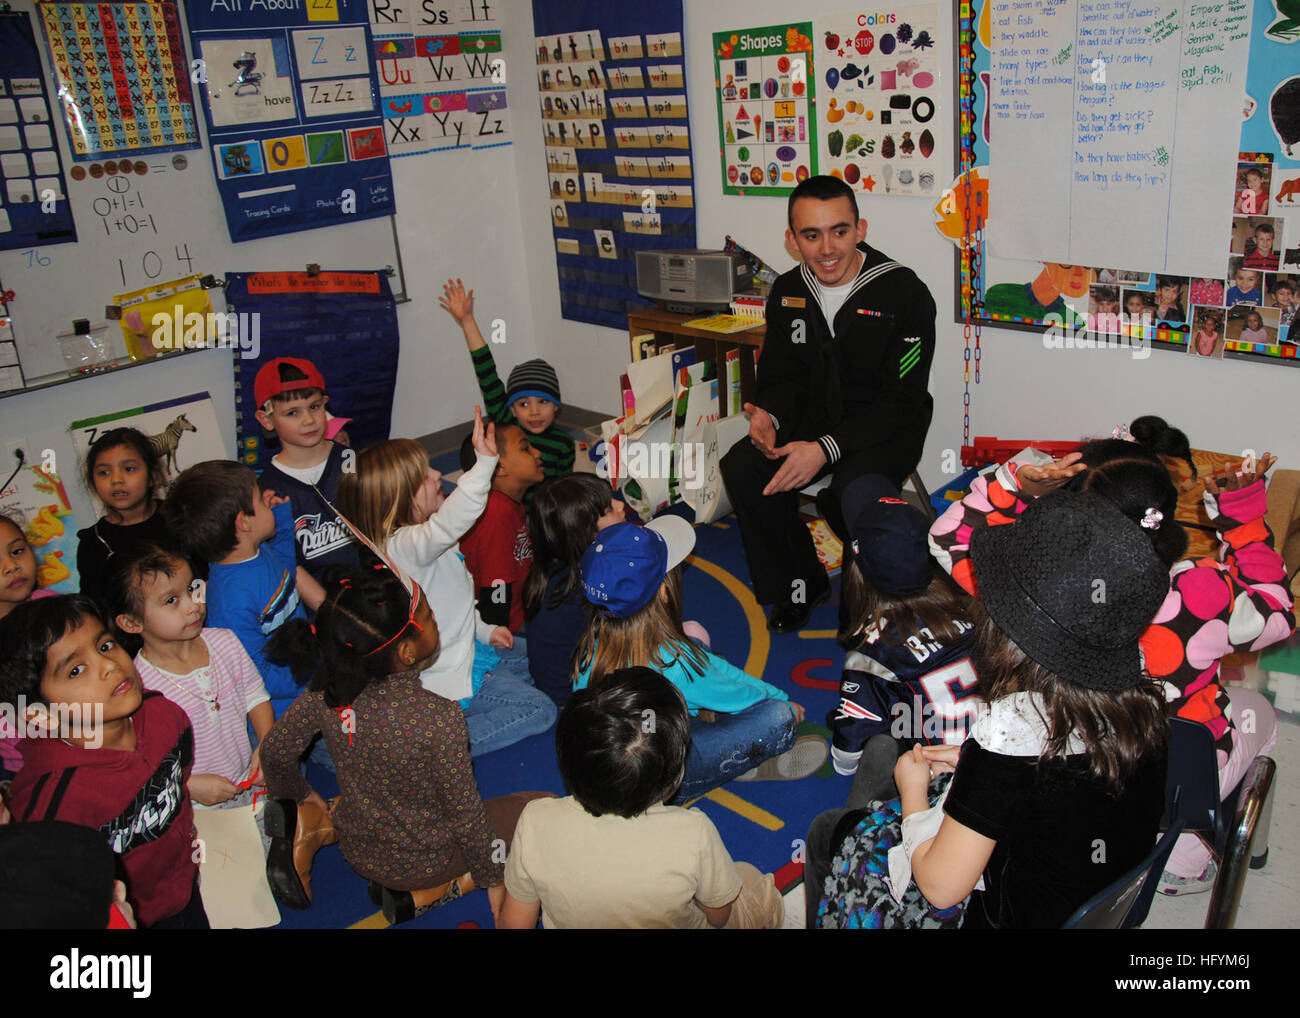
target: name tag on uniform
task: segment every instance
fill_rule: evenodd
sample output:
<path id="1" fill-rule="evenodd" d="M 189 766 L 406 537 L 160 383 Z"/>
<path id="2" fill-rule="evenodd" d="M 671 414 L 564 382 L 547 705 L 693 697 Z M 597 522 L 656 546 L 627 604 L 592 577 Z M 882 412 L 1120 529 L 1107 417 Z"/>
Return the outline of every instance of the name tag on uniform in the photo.
<path id="1" fill-rule="evenodd" d="M 806 299 L 799 297 L 783 297 L 781 300 L 781 306 L 791 308 L 806 308 Z"/>

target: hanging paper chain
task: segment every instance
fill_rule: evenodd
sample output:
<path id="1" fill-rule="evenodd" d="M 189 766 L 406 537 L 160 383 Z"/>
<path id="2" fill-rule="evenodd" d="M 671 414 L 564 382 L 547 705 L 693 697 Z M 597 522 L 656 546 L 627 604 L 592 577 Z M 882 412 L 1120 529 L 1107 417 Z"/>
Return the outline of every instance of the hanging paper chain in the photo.
<path id="1" fill-rule="evenodd" d="M 980 292 L 982 265 L 982 228 L 986 213 L 970 178 L 975 162 L 976 126 L 974 112 L 974 92 L 971 82 L 973 59 L 974 26 L 969 0 L 963 0 L 960 11 L 961 90 L 961 168 L 964 196 L 964 226 L 961 256 L 963 297 L 965 310 L 963 328 L 964 341 L 963 360 L 963 445 L 970 445 L 971 338 L 974 334 L 975 384 L 979 383 L 980 377 L 982 300 Z M 980 201 L 975 230 L 971 228 L 972 206 Z"/>

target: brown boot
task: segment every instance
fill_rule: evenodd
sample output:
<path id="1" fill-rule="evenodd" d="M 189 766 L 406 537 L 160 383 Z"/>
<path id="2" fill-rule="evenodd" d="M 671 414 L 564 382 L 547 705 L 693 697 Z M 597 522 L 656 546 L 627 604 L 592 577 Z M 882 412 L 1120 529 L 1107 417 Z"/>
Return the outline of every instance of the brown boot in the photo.
<path id="1" fill-rule="evenodd" d="M 455 880 L 430 888 L 413 891 L 394 890 L 384 887 L 380 888 L 382 912 L 390 924 L 397 924 L 411 920 L 438 906 L 454 900 L 474 890 L 475 886 L 470 874 L 466 873 Z"/>
<path id="2" fill-rule="evenodd" d="M 267 859 L 267 875 L 272 891 L 280 902 L 290 908 L 305 909 L 311 906 L 310 871 L 315 856 L 320 847 L 338 842 L 338 836 L 330 814 L 312 802 L 296 803 L 288 799 L 268 801 L 264 817 L 266 830 L 272 841 Z"/>

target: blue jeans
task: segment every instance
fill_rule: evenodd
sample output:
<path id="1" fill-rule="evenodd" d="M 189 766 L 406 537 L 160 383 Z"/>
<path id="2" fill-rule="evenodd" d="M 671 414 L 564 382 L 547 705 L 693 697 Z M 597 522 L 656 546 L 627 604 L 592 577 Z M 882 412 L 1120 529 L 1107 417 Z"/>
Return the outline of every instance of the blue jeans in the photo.
<path id="1" fill-rule="evenodd" d="M 469 734 L 471 755 L 478 756 L 509 746 L 529 736 L 545 732 L 553 725 L 557 717 L 557 708 L 548 696 L 536 689 L 528 669 L 526 641 L 517 635 L 512 650 L 496 649 L 499 660 L 486 675 L 478 691 L 462 705 Z"/>
<path id="2" fill-rule="evenodd" d="M 688 751 L 685 774 L 681 787 L 670 804 L 681 805 L 757 766 L 763 761 L 786 751 L 794 745 L 797 724 L 792 710 L 787 701 L 767 699 L 737 714 L 718 714 L 715 723 L 702 722 L 697 718 L 691 719 L 691 744 Z"/>

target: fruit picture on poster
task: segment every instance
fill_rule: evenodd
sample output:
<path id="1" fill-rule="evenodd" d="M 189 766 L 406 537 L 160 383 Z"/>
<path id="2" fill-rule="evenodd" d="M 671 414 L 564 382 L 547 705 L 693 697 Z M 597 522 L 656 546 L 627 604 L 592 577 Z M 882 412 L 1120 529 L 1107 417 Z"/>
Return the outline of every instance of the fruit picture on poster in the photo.
<path id="1" fill-rule="evenodd" d="M 857 191 L 883 195 L 936 196 L 951 176 L 951 159 L 948 138 L 937 126 L 936 114 L 941 96 L 943 22 L 938 4 L 921 4 L 820 17 L 815 23 L 813 50 L 818 67 L 817 80 L 822 96 L 818 109 L 820 172 L 839 177 Z"/>
<path id="2" fill-rule="evenodd" d="M 816 77 L 813 65 L 812 25 L 804 23 L 714 33 L 713 41 L 724 193 L 738 196 L 785 195 L 804 180 L 818 172 L 815 106 Z"/>

